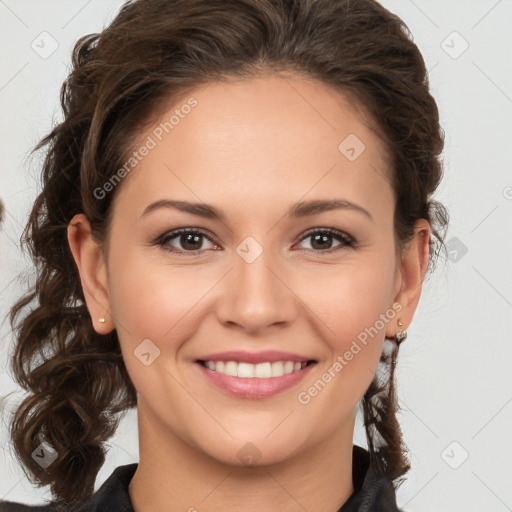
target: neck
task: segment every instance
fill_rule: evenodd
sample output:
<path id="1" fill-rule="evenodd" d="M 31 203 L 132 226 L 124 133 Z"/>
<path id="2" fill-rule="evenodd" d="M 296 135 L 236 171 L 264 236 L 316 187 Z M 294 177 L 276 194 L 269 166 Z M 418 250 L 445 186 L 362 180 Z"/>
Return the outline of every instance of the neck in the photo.
<path id="1" fill-rule="evenodd" d="M 284 512 L 303 510 L 310 512 L 337 512 L 353 492 L 352 471 L 352 453 L 355 410 L 346 427 L 337 431 L 328 439 L 308 450 L 278 463 L 252 467 L 226 465 L 186 442 L 159 422 L 139 399 L 138 414 L 140 459 L 138 467 L 129 485 L 129 494 L 135 512 L 147 512 L 155 510 L 198 512 L 227 512 L 243 510 L 247 512 L 275 511 Z"/>

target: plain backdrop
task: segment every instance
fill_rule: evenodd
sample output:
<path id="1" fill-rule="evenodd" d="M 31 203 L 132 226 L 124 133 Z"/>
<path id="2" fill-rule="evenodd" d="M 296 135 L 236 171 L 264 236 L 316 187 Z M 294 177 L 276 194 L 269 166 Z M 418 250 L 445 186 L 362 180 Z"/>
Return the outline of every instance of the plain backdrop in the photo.
<path id="1" fill-rule="evenodd" d="M 383 0 L 382 4 L 405 20 L 423 54 L 429 70 L 432 92 L 437 100 L 446 137 L 444 157 L 445 178 L 436 197 L 450 209 L 451 223 L 447 238 L 449 256 L 426 281 L 422 298 L 406 342 L 402 345 L 396 377 L 401 408 L 399 417 L 411 455 L 412 469 L 397 495 L 399 505 L 407 512 L 501 512 L 512 509 L 512 439 L 512 387 L 510 383 L 512 352 L 512 169 L 512 0 Z M 21 283 L 15 277 L 31 265 L 19 249 L 19 237 L 38 189 L 39 160 L 26 162 L 27 153 L 61 116 L 58 100 L 60 87 L 68 71 L 72 46 L 81 35 L 99 31 L 115 16 L 122 2 L 110 0 L 0 0 L 0 77 L 1 127 L 0 194 L 6 204 L 6 218 L 0 237 L 0 304 L 1 322 L 0 365 L 0 394 L 17 391 L 3 406 L 0 428 L 0 499 L 37 503 L 50 496 L 48 488 L 34 488 L 13 456 L 7 434 L 7 416 L 22 395 L 6 368 L 12 345 L 12 337 L 6 316 L 10 306 L 21 292 Z M 139 461 L 136 412 L 132 409 L 122 421 L 116 436 L 110 440 L 107 461 L 97 476 L 96 490 L 118 465 Z M 354 442 L 366 447 L 361 421 L 358 417 Z"/>

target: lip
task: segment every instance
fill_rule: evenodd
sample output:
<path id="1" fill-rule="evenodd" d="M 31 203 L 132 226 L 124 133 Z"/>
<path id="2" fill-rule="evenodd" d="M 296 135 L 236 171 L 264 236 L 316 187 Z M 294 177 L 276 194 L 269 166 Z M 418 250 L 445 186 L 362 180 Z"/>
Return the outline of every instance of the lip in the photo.
<path id="1" fill-rule="evenodd" d="M 290 361 L 296 362 L 313 361 L 313 358 L 293 353 L 280 351 L 268 350 L 255 353 L 244 351 L 231 351 L 206 355 L 199 358 L 195 361 L 234 361 L 238 363 L 243 362 L 254 364 L 267 362 Z"/>
<path id="2" fill-rule="evenodd" d="M 299 384 L 309 373 L 316 363 L 310 364 L 298 371 L 278 377 L 264 378 L 243 378 L 226 375 L 207 368 L 198 361 L 194 364 L 204 376 L 217 388 L 231 396 L 246 399 L 262 399 L 271 397 L 283 392 Z M 264 362 L 270 360 L 266 359 Z M 217 360 L 223 360 L 222 358 Z"/>

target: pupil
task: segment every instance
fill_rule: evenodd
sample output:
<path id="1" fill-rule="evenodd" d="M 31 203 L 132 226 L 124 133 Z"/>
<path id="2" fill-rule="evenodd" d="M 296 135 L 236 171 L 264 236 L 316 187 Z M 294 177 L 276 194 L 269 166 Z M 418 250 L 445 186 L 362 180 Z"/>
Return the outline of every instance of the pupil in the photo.
<path id="1" fill-rule="evenodd" d="M 329 241 L 330 235 L 322 234 L 318 234 L 313 237 L 314 241 L 312 245 L 314 249 L 322 249 L 329 248 Z M 324 245 L 320 244 L 320 248 L 314 246 L 317 241 L 324 242 Z"/>
<path id="2" fill-rule="evenodd" d="M 187 249 L 195 250 L 199 248 L 201 244 L 200 245 L 199 240 L 201 235 L 193 234 L 185 234 L 181 236 L 181 242 L 183 247 Z M 189 242 L 190 238 L 196 239 L 190 243 L 192 244 L 189 244 Z M 197 247 L 193 246 L 194 243 L 197 245 L 199 242 L 199 247 Z M 190 245 L 192 245 L 192 246 L 191 248 Z"/>

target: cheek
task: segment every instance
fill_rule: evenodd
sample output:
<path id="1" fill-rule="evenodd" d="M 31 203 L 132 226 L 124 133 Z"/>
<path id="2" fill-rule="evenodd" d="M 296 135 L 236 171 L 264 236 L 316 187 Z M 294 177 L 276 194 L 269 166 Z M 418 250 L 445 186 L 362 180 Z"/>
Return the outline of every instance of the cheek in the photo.
<path id="1" fill-rule="evenodd" d="M 393 289 L 393 268 L 394 263 L 392 259 L 383 257 L 380 264 L 359 262 L 345 266 L 341 265 L 329 273 L 317 273 L 313 281 L 316 286 L 304 282 L 302 286 L 301 297 L 307 297 L 308 304 L 328 328 L 328 332 L 338 340 L 342 348 L 348 338 L 354 338 L 370 329 L 374 334 L 376 329 L 383 332 L 385 326 L 380 317 L 388 311 L 389 315 L 395 313 L 392 307 Z"/>
<path id="2" fill-rule="evenodd" d="M 336 381 L 335 388 L 344 387 L 344 394 L 351 390 L 353 403 L 357 402 L 372 379 L 382 351 L 386 327 L 397 315 L 392 307 L 393 291 L 393 276 L 394 260 L 382 258 L 380 265 L 364 265 L 360 264 L 338 270 L 336 274 L 315 280 L 321 293 L 310 294 L 308 306 L 318 315 L 318 325 L 321 329 L 329 350 L 327 369 L 323 369 L 324 381 Z M 306 296 L 305 288 L 302 296 Z"/>
<path id="3" fill-rule="evenodd" d="M 163 265 L 161 259 L 157 262 L 135 250 L 124 250 L 112 251 L 112 261 L 119 262 L 109 271 L 110 303 L 127 371 L 135 387 L 146 399 L 157 389 L 165 396 L 172 395 L 179 396 L 180 392 L 166 372 L 165 368 L 175 368 L 181 345 L 192 336 L 198 320 L 194 317 L 199 300 L 211 286 L 208 282 L 194 280 L 194 273 L 190 269 L 186 272 L 175 267 Z"/>
<path id="4" fill-rule="evenodd" d="M 315 433 L 321 437 L 328 436 L 347 420 L 354 412 L 357 405 L 364 395 L 374 377 L 382 351 L 386 325 L 394 317 L 395 311 L 391 306 L 392 296 L 392 279 L 386 266 L 394 264 L 391 260 L 385 265 L 356 264 L 338 270 L 331 276 L 322 278 L 316 281 L 324 293 L 309 294 L 310 300 L 308 305 L 315 313 L 319 312 L 316 324 L 326 349 L 325 358 L 312 379 L 298 390 L 296 398 L 305 423 L 315 424 Z M 322 424 L 317 426 L 315 418 L 322 418 Z"/>
<path id="5" fill-rule="evenodd" d="M 178 339 L 186 333 L 186 326 L 190 324 L 190 314 L 200 298 L 208 290 L 208 283 L 198 283 L 190 269 L 179 269 L 175 267 L 162 265 L 162 261 L 152 263 L 150 258 L 126 255 L 116 261 L 122 261 L 110 275 L 111 294 L 111 306 L 114 317 L 118 320 L 126 338 L 132 343 L 139 343 L 148 337 L 158 343 L 174 338 Z"/>

